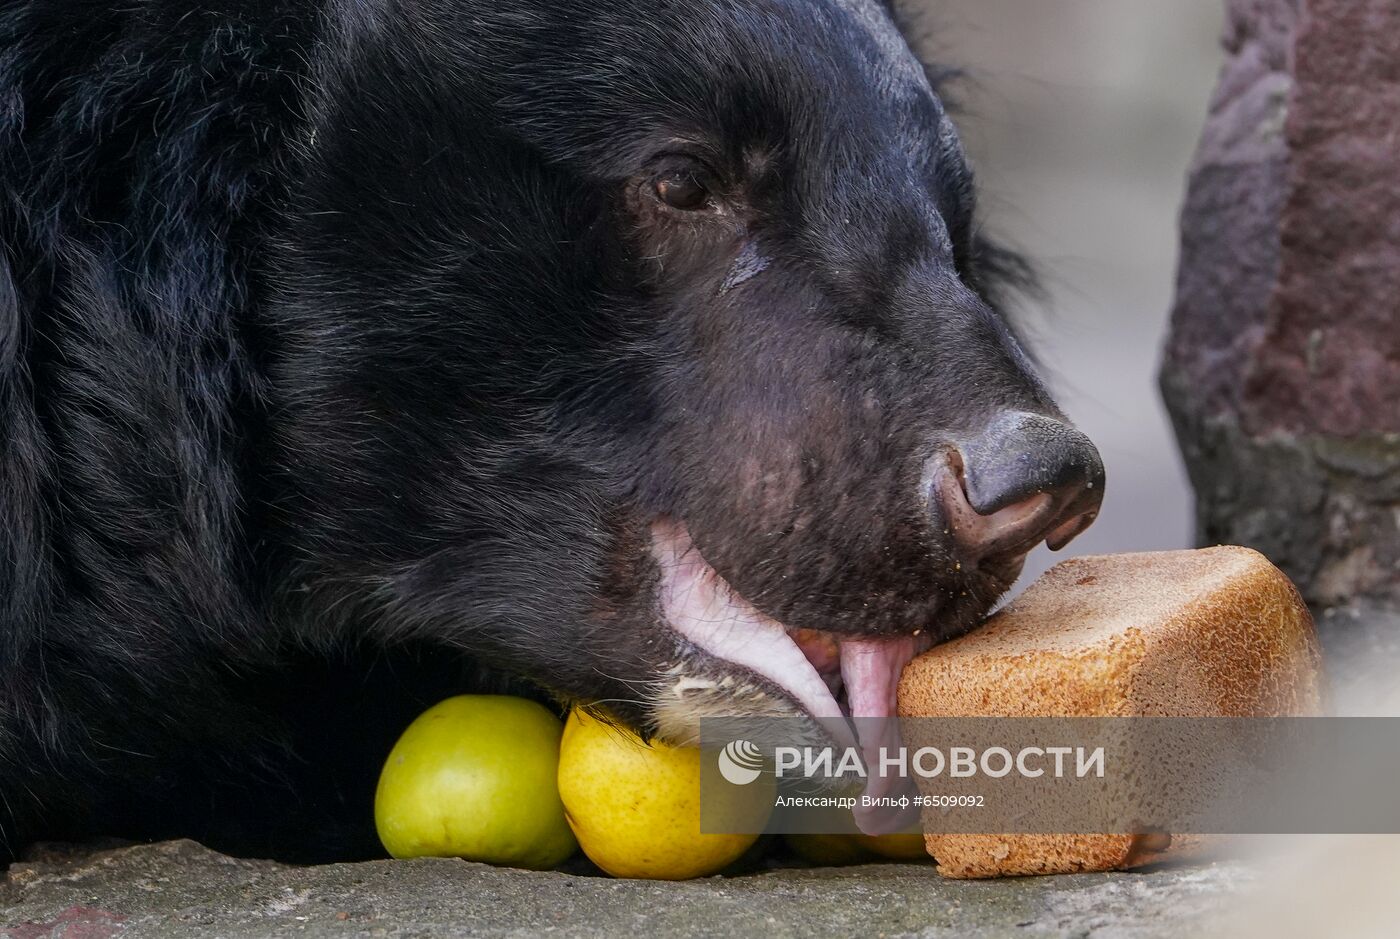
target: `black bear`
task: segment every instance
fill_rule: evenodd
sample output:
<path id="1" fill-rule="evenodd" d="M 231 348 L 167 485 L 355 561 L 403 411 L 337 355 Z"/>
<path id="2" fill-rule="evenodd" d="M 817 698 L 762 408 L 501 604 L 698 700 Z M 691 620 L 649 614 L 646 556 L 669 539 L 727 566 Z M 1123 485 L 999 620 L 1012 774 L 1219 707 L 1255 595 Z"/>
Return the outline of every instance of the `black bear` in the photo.
<path id="1" fill-rule="evenodd" d="M 1095 517 L 1104 471 L 1091 443 L 1064 421 L 995 301 L 1011 263 L 979 234 L 970 172 L 932 71 L 918 62 L 886 5 L 871 0 L 9 0 L 0 9 L 0 826 L 7 852 L 36 837 L 193 835 L 227 850 L 309 859 L 374 853 L 369 804 L 376 764 L 414 710 L 452 691 L 518 686 L 557 702 L 593 702 L 644 733 L 684 741 L 704 714 L 878 715 L 889 711 L 893 676 L 920 647 L 966 630 L 1010 585 L 1032 545 L 1063 545 Z"/>

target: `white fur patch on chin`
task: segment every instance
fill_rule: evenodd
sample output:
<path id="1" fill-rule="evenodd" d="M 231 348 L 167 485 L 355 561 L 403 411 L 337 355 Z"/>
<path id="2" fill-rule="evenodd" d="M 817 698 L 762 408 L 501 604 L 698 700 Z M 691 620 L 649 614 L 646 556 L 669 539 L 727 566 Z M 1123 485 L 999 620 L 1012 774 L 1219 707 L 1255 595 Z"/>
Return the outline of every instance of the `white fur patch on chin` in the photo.
<path id="1" fill-rule="evenodd" d="M 786 702 L 776 698 L 760 687 L 727 677 L 716 680 L 683 675 L 679 665 L 670 671 L 677 676 L 674 681 L 664 684 L 652 701 L 651 712 L 655 734 L 674 746 L 700 746 L 701 722 L 706 719 L 732 718 L 741 712 L 745 717 L 769 718 L 787 718 L 792 716 L 791 706 Z"/>

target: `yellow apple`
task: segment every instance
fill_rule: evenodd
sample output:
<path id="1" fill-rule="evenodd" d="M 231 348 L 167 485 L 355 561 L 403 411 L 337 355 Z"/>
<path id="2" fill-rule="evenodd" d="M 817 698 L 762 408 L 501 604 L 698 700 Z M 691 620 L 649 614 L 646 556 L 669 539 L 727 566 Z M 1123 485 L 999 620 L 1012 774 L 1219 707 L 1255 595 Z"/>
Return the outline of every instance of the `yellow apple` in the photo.
<path id="1" fill-rule="evenodd" d="M 697 749 L 674 747 L 658 741 L 647 744 L 634 734 L 576 709 L 570 716 L 564 730 L 559 769 L 559 788 L 569 823 L 588 857 L 606 872 L 618 877 L 679 880 L 717 873 L 740 857 L 755 841 L 773 806 L 775 788 L 771 775 L 765 773 L 748 786 L 718 782 L 706 792 L 713 819 L 724 820 L 720 827 L 748 835 L 700 831 L 701 752 Z"/>

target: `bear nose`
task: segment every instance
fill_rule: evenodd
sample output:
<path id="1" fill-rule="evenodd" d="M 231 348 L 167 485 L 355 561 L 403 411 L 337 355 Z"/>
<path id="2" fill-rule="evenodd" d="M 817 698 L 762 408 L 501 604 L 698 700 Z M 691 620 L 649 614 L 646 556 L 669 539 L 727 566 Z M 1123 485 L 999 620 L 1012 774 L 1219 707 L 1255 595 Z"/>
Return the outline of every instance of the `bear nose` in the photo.
<path id="1" fill-rule="evenodd" d="M 954 540 L 972 559 L 1021 557 L 1043 539 L 1053 551 L 1061 548 L 1092 523 L 1102 503 L 1105 474 L 1098 450 L 1084 434 L 1054 417 L 1013 410 L 999 414 L 978 435 L 933 458 L 933 495 Z"/>

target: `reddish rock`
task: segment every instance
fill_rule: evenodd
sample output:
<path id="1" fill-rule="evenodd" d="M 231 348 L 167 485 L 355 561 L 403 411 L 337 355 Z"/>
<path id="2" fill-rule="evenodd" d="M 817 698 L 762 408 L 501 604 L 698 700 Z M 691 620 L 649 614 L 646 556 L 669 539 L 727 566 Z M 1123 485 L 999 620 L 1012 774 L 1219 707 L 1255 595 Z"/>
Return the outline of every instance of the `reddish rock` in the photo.
<path id="1" fill-rule="evenodd" d="M 1271 300 L 1267 326 L 1245 386 L 1248 423 L 1254 434 L 1276 429 L 1348 436 L 1381 432 L 1400 432 L 1400 5 L 1393 0 L 1307 0 L 1294 45 L 1295 89 L 1287 110 L 1288 192 L 1276 241 L 1280 244 L 1280 277 Z"/>
<path id="2" fill-rule="evenodd" d="M 1182 241 L 1176 304 L 1163 379 L 1188 399 L 1192 413 L 1236 412 L 1239 407 L 1244 377 L 1266 328 L 1271 295 L 1279 275 L 1279 227 L 1287 189 L 1287 145 L 1284 137 L 1294 32 L 1297 19 L 1296 0 L 1231 0 L 1223 43 L 1229 55 L 1210 106 L 1181 217 Z"/>
<path id="3" fill-rule="evenodd" d="M 1198 531 L 1202 543 L 1233 542 L 1255 546 L 1281 564 L 1318 608 L 1363 601 L 1400 609 L 1400 6 L 1392 0 L 1230 0 L 1225 43 L 1228 55 L 1198 152 L 1183 213 L 1181 267 L 1161 382 L 1198 496 Z"/>

